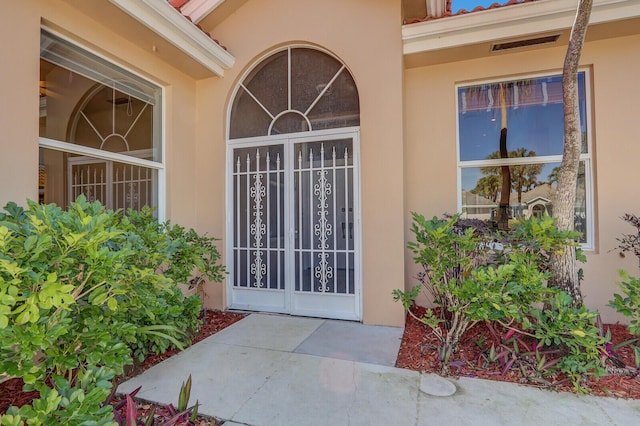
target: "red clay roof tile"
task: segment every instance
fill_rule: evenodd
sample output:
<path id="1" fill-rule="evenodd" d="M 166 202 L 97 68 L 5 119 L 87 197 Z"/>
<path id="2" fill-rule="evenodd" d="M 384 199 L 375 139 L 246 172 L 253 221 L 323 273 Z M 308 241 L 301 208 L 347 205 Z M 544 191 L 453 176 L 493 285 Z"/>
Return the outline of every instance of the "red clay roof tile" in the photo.
<path id="1" fill-rule="evenodd" d="M 475 7 L 473 10 L 469 11 L 465 9 L 459 9 L 456 13 L 452 13 L 452 0 L 447 0 L 446 8 L 444 14 L 438 17 L 427 16 L 423 18 L 416 18 L 406 19 L 404 23 L 407 24 L 411 24 L 445 18 L 452 16 L 456 16 L 483 11 L 486 10 L 499 8 L 519 4 L 532 2 L 538 0 L 508 0 L 507 2 L 503 3 L 496 2 L 487 7 L 479 6 Z"/>
<path id="2" fill-rule="evenodd" d="M 203 29 L 201 25 L 194 23 L 190 16 L 185 15 L 180 8 L 190 0 L 167 0 L 170 5 L 186 19 L 198 28 L 199 30 L 225 50 L 227 50 L 227 47 L 221 44 L 217 39 L 213 38 L 211 34 Z"/>
<path id="3" fill-rule="evenodd" d="M 177 8 L 179 8 L 189 1 L 190 0 L 168 0 L 169 3 L 173 6 Z"/>

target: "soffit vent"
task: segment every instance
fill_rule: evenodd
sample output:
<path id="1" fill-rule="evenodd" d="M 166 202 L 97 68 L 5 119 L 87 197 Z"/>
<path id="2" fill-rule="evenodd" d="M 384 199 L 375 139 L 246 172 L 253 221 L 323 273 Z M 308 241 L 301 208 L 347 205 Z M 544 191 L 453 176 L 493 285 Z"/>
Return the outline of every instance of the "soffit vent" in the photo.
<path id="1" fill-rule="evenodd" d="M 514 41 L 509 42 L 499 43 L 492 44 L 491 49 L 492 52 L 521 48 L 535 46 L 543 44 L 555 43 L 559 38 L 561 34 L 557 34 L 553 35 Z"/>

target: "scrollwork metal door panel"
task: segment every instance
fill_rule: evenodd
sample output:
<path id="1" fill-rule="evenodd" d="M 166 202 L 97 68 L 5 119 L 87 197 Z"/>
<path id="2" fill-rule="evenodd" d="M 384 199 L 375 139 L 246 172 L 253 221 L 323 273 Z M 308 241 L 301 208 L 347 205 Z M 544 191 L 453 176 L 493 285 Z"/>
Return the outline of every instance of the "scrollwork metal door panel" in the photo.
<path id="1" fill-rule="evenodd" d="M 285 144 L 237 148 L 233 150 L 233 266 L 232 273 L 234 298 L 237 304 L 247 309 L 286 312 L 285 275 L 285 257 L 286 239 L 285 216 L 285 169 L 284 154 Z"/>
<path id="2" fill-rule="evenodd" d="M 293 223 L 295 239 L 293 244 L 295 272 L 293 281 L 295 286 L 292 298 L 292 313 L 304 315 L 358 319 L 356 267 L 355 202 L 354 181 L 355 175 L 354 146 L 352 138 L 295 143 L 293 147 L 294 164 L 293 169 Z"/>
<path id="3" fill-rule="evenodd" d="M 361 320 L 360 298 L 359 237 L 358 213 L 357 132 L 319 137 L 290 138 L 268 144 L 257 142 L 252 146 L 242 145 L 231 150 L 232 169 L 229 226 L 233 240 L 228 263 L 230 271 L 230 290 L 229 305 L 234 308 L 289 313 L 308 316 Z"/>

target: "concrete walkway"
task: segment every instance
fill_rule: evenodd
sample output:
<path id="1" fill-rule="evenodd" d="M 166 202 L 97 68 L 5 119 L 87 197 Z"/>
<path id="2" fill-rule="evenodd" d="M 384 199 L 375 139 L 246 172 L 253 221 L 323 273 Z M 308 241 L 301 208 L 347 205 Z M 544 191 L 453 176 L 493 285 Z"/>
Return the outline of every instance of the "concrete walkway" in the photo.
<path id="1" fill-rule="evenodd" d="M 181 383 L 191 374 L 193 382 L 191 402 L 200 401 L 199 411 L 225 421 L 225 425 L 305 426 L 322 425 L 399 425 L 640 425 L 640 400 L 629 401 L 552 392 L 508 383 L 465 378 L 450 380 L 393 367 L 403 331 L 397 328 L 368 326 L 349 322 L 260 314 L 253 314 L 119 386 L 119 391 L 126 393 L 142 385 L 139 397 L 162 403 L 176 402 Z M 455 384 L 456 394 L 448 397 L 432 396 L 421 391 L 421 384 L 432 381 L 442 384 Z"/>

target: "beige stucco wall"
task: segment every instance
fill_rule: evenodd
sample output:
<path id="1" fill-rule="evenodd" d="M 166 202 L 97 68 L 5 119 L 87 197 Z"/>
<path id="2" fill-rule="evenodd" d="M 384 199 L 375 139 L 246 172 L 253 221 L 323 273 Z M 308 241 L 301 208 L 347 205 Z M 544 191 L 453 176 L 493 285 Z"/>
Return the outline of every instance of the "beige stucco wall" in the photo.
<path id="1" fill-rule="evenodd" d="M 400 0 L 247 1 L 217 27 L 208 29 L 227 46 L 237 61 L 222 79 L 214 77 L 197 81 L 159 59 L 150 46 L 135 44 L 121 36 L 117 28 L 108 28 L 98 19 L 87 17 L 62 0 L 26 0 L 0 14 L 0 36 L 9 42 L 1 44 L 0 54 L 11 63 L 0 70 L 2 93 L 0 100 L 0 204 L 37 197 L 39 41 L 41 22 L 164 87 L 166 178 L 166 218 L 221 238 L 220 247 L 224 253 L 225 242 L 226 118 L 232 92 L 245 70 L 266 53 L 280 46 L 295 43 L 310 43 L 331 51 L 347 65 L 359 89 L 361 110 L 361 145 L 363 300 L 363 321 L 370 324 L 402 325 L 405 317 L 401 306 L 392 301 L 391 290 L 414 284 L 416 270 L 404 245 L 409 239 L 410 211 L 417 211 L 429 216 L 456 211 L 456 172 L 455 83 L 500 77 L 559 70 L 564 56 L 564 47 L 544 49 L 426 67 L 403 70 Z M 621 259 L 611 251 L 616 245 L 616 237 L 633 230 L 618 218 L 626 211 L 638 213 L 637 187 L 640 147 L 633 124 L 637 121 L 636 99 L 640 98 L 640 88 L 633 80 L 640 72 L 640 36 L 590 42 L 584 49 L 582 63 L 592 68 L 593 102 L 593 144 L 595 175 L 596 250 L 588 254 L 583 287 L 589 307 L 600 309 L 608 321 L 621 318 L 605 306 L 615 289 L 616 269 L 621 267 L 637 272 L 634 258 Z M 225 307 L 224 285 L 207 285 L 207 305 L 218 308 Z"/>
<path id="2" fill-rule="evenodd" d="M 403 287 L 404 267 L 403 253 L 404 205 L 403 195 L 402 80 L 401 13 L 400 0 L 366 0 L 346 1 L 340 0 L 306 1 L 275 0 L 268 1 L 250 0 L 216 28 L 211 29 L 236 58 L 236 65 L 221 79 L 199 80 L 197 87 L 198 136 L 197 167 L 200 179 L 198 185 L 198 225 L 215 235 L 224 235 L 225 200 L 225 125 L 230 96 L 242 73 L 261 56 L 275 47 L 293 43 L 312 43 L 331 51 L 345 63 L 353 75 L 360 94 L 361 122 L 362 233 L 363 237 L 363 321 L 370 324 L 402 325 L 405 321 L 402 307 L 392 301 L 391 290 Z M 221 287 L 208 288 L 208 293 L 218 299 Z"/>
<path id="3" fill-rule="evenodd" d="M 39 107 L 38 100 L 40 26 L 40 17 L 31 7 L 9 8 L 0 15 L 0 36 L 4 41 L 0 46 L 3 65 L 0 69 L 0 130 L 0 206 L 4 206 L 9 201 L 18 201 L 23 204 L 26 197 L 37 200 L 38 190 L 38 148 L 37 144 Z M 31 27 L 34 31 L 22 31 Z"/>
<path id="4" fill-rule="evenodd" d="M 617 245 L 616 238 L 634 230 L 619 218 L 625 212 L 639 213 L 638 192 L 640 146 L 635 125 L 638 119 L 637 101 L 640 96 L 640 87 L 634 81 L 640 73 L 640 35 L 588 43 L 583 50 L 581 64 L 592 67 L 594 176 L 596 229 L 596 250 L 587 253 L 588 261 L 584 266 L 585 280 L 582 286 L 588 307 L 600 310 L 605 321 L 623 320 L 621 316 L 606 305 L 615 290 L 616 270 L 622 267 L 638 275 L 635 259 L 621 259 L 612 251 Z M 565 47 L 558 47 L 405 70 L 405 171 L 406 205 L 405 218 L 409 224 L 410 211 L 417 211 L 429 217 L 447 212 L 452 213 L 457 209 L 455 83 L 530 73 L 561 70 L 565 52 Z M 407 288 L 416 284 L 414 277 L 417 272 L 409 252 L 405 251 Z M 408 225 L 405 230 L 406 239 L 411 239 Z"/>
<path id="5" fill-rule="evenodd" d="M 41 21 L 50 28 L 60 32 L 82 46 L 89 48 L 123 66 L 165 87 L 165 125 L 167 190 L 166 217 L 185 226 L 195 226 L 195 166 L 195 80 L 155 57 L 150 46 L 142 48 L 119 35 L 119 28 L 109 28 L 99 20 L 92 19 L 76 10 L 67 3 L 57 0 L 24 0 L 0 13 L 0 35 L 4 41 L 0 48 L 4 64 L 0 72 L 0 84 L 2 88 L 0 100 L 0 127 L 2 131 L 0 138 L 0 205 L 12 200 L 23 204 L 26 198 L 37 199 L 38 145 L 38 116 L 39 112 L 38 93 L 40 35 Z"/>

